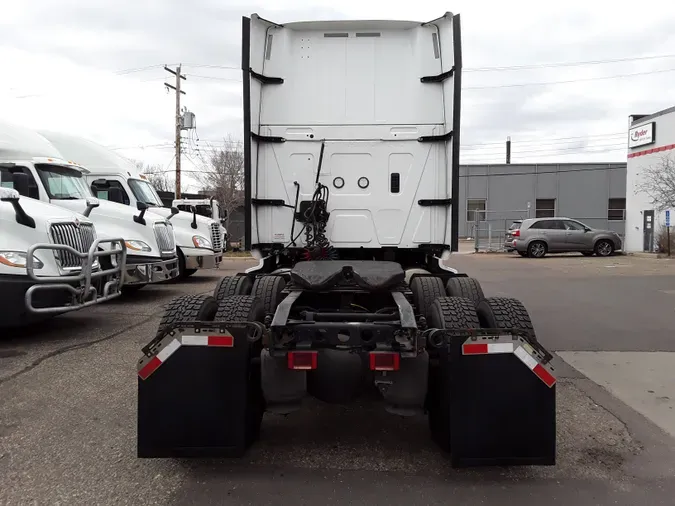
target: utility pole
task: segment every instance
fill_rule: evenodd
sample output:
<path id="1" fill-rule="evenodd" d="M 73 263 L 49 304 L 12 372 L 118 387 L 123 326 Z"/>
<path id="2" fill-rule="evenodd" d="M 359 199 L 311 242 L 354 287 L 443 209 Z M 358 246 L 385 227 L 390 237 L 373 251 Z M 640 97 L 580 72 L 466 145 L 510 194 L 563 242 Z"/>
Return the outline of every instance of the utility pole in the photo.
<path id="1" fill-rule="evenodd" d="M 510 135 L 508 138 L 507 136 L 506 147 L 506 164 L 510 164 L 511 162 L 511 140 Z"/>
<path id="2" fill-rule="evenodd" d="M 181 74 L 181 65 L 179 64 L 175 71 L 164 65 L 164 69 L 176 77 L 175 86 L 165 83 L 164 84 L 166 87 L 174 90 L 176 95 L 175 116 L 175 156 L 176 164 L 175 187 L 175 198 L 177 199 L 181 198 L 181 133 L 182 127 L 181 122 L 180 99 L 181 94 L 185 95 L 185 92 L 181 90 L 181 79 L 186 80 L 185 76 Z"/>

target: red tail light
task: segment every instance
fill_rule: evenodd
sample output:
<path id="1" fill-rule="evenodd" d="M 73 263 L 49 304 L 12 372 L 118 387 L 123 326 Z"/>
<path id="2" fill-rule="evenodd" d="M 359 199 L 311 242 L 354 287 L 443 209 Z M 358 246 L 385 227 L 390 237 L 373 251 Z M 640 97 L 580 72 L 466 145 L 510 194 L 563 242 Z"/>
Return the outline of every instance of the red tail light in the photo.
<path id="1" fill-rule="evenodd" d="M 292 351 L 287 354 L 288 360 L 288 368 L 295 370 L 312 370 L 317 368 L 318 356 L 318 351 Z"/>
<path id="2" fill-rule="evenodd" d="M 520 229 L 515 229 L 517 230 L 513 230 L 511 234 L 512 234 L 513 237 L 519 237 L 520 235 Z"/>
<path id="3" fill-rule="evenodd" d="M 399 370 L 400 364 L 400 355 L 396 352 L 370 352 L 369 359 L 370 357 L 370 369 L 376 371 L 394 371 Z"/>

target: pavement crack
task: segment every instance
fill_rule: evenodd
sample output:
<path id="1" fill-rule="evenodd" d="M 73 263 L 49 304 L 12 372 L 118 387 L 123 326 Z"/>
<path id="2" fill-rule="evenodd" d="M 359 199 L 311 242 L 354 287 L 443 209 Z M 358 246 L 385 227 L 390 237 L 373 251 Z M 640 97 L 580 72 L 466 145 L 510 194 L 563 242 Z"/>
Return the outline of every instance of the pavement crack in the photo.
<path id="1" fill-rule="evenodd" d="M 157 316 L 153 315 L 142 320 L 101 338 L 90 341 L 68 345 L 50 352 L 34 360 L 33 362 L 22 369 L 4 378 L 0 378 L 0 385 L 1 385 L 22 375 L 32 370 L 48 359 L 69 352 L 90 347 L 90 346 L 115 338 L 121 334 L 144 324 Z"/>

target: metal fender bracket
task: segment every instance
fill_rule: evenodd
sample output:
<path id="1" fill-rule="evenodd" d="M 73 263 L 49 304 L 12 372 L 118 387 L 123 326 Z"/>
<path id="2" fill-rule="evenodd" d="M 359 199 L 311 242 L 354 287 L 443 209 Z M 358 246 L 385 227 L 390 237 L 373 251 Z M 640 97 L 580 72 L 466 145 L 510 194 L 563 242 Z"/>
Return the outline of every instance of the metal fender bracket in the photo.
<path id="1" fill-rule="evenodd" d="M 556 380 L 553 374 L 553 369 L 549 363 L 552 357 L 550 353 L 545 350 L 539 344 L 537 349 L 521 335 L 510 334 L 493 336 L 488 335 L 471 337 L 464 342 L 462 346 L 462 355 L 467 356 L 501 354 L 513 354 L 549 387 L 555 386 Z"/>
<path id="2" fill-rule="evenodd" d="M 173 325 L 160 337 L 154 339 L 142 349 L 144 356 L 138 361 L 137 370 L 140 379 L 145 380 L 172 356 L 181 346 L 196 346 L 222 348 L 234 348 L 237 341 L 245 340 L 249 342 L 254 342 L 262 338 L 266 330 L 264 324 L 257 322 L 229 322 L 181 322 Z"/>

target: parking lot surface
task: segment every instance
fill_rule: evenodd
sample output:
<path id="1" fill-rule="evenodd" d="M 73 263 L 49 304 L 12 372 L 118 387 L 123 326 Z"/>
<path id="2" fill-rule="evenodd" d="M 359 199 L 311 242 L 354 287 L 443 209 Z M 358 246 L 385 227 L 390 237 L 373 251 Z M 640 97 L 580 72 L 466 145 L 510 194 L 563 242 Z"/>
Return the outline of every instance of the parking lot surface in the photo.
<path id="1" fill-rule="evenodd" d="M 672 504 L 675 493 L 675 441 L 663 428 L 663 408 L 654 412 L 640 406 L 658 397 L 673 397 L 665 370 L 675 348 L 675 262 L 631 257 L 605 259 L 564 256 L 534 260 L 508 255 L 455 255 L 448 264 L 480 279 L 487 296 L 515 296 L 525 303 L 535 323 L 540 342 L 559 355 L 555 361 L 558 380 L 558 464 L 554 467 L 454 470 L 430 440 L 425 418 L 401 418 L 385 413 L 380 405 L 362 401 L 342 407 L 312 402 L 307 409 L 285 417 L 265 415 L 262 437 L 242 461 L 198 460 L 140 460 L 135 457 L 136 389 L 136 364 L 141 348 L 154 336 L 163 306 L 174 296 L 185 293 L 210 293 L 220 276 L 251 266 L 246 260 L 227 260 L 219 271 L 205 271 L 182 283 L 148 287 L 111 303 L 50 320 L 39 327 L 10 332 L 0 338 L 0 505 L 45 504 L 325 504 L 542 504 Z M 643 368 L 650 381 L 637 385 L 625 379 Z"/>

